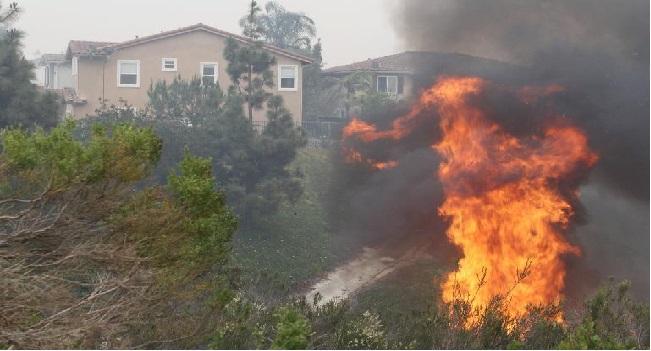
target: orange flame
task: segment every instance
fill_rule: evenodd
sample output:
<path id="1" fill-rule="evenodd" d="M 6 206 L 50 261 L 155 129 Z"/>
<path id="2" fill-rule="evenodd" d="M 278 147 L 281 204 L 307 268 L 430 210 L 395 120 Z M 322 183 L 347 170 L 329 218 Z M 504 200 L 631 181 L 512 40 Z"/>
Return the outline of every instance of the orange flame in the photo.
<path id="1" fill-rule="evenodd" d="M 395 120 L 392 129 L 380 131 L 374 126 L 358 119 L 352 120 L 344 130 L 344 143 L 349 138 L 356 138 L 364 142 L 385 139 L 398 140 L 408 135 L 414 128 L 412 120 L 426 109 L 434 107 L 438 110 L 443 137 L 440 142 L 432 146 L 443 158 L 438 173 L 447 198 L 439 210 L 440 215 L 450 218 L 451 222 L 447 234 L 450 241 L 461 248 L 463 254 L 456 272 L 449 273 L 442 285 L 443 301 L 452 302 L 458 298 L 468 298 L 474 308 L 486 307 L 495 295 L 508 296 L 507 314 L 517 317 L 526 313 L 527 306 L 555 302 L 561 299 L 564 287 L 565 269 L 561 256 L 565 254 L 580 255 L 580 250 L 567 242 L 561 234 L 573 214 L 572 206 L 556 189 L 556 181 L 569 176 L 578 168 L 593 166 L 598 157 L 588 148 L 586 136 L 578 128 L 561 123 L 547 127 L 542 136 L 519 139 L 510 135 L 488 118 L 482 110 L 467 103 L 468 97 L 485 89 L 487 83 L 479 78 L 442 77 L 434 86 L 422 93 L 420 100 L 408 114 Z M 545 95 L 562 91 L 562 87 L 553 85 L 546 87 L 526 87 L 514 92 L 525 104 Z M 372 162 L 350 148 L 351 162 Z"/>
<path id="2" fill-rule="evenodd" d="M 573 213 L 570 203 L 558 194 L 554 186 L 554 180 L 566 177 L 580 165 L 592 166 L 598 157 L 589 150 L 586 137 L 579 129 L 569 126 L 553 126 L 546 129 L 543 137 L 520 140 L 504 132 L 501 127 L 488 119 L 481 110 L 467 105 L 465 101 L 468 95 L 481 90 L 483 82 L 475 78 L 449 79 L 442 80 L 431 89 L 437 92 L 443 138 L 434 148 L 444 157 L 438 173 L 446 194 L 446 200 L 439 210 L 440 214 L 452 218 L 447 234 L 450 240 L 462 249 L 464 257 L 460 260 L 458 270 L 449 274 L 443 285 L 443 300 L 450 302 L 460 297 L 471 297 L 473 307 L 486 306 L 495 295 L 509 296 L 507 311 L 512 316 L 524 315 L 529 304 L 536 305 L 559 301 L 564 287 L 565 269 L 561 254 L 580 254 L 580 250 L 565 241 L 559 230 L 567 225 Z M 536 95 L 557 91 L 557 88 L 536 90 L 529 88 L 522 95 L 523 101 L 531 99 Z M 530 268 L 529 275 L 521 281 L 518 277 L 519 272 Z"/>

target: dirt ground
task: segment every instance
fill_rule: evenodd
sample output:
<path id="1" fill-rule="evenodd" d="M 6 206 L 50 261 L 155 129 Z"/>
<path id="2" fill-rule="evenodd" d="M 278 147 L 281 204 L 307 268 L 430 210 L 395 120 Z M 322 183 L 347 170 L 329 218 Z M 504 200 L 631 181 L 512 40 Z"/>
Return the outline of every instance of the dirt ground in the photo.
<path id="1" fill-rule="evenodd" d="M 401 255 L 389 254 L 390 250 L 386 249 L 365 247 L 361 255 L 354 259 L 340 266 L 328 274 L 325 279 L 318 282 L 311 287 L 309 292 L 306 294 L 308 301 L 312 301 L 317 293 L 320 294 L 321 298 L 317 305 L 321 305 L 333 299 L 344 299 L 354 294 L 362 288 L 368 285 L 373 284 L 397 269 L 413 263 L 417 260 L 423 258 L 429 258 L 429 255 L 419 248 L 410 249 Z"/>

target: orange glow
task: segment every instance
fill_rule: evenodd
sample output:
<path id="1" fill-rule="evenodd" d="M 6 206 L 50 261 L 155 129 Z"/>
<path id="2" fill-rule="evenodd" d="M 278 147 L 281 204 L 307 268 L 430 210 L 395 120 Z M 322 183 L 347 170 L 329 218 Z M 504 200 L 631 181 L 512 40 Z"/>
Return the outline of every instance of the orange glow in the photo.
<path id="1" fill-rule="evenodd" d="M 399 165 L 397 161 L 389 161 L 387 162 L 378 162 L 373 164 L 373 166 L 374 168 L 382 170 L 383 169 L 389 169 L 394 168 Z"/>
<path id="2" fill-rule="evenodd" d="M 508 296 L 507 313 L 512 316 L 520 316 L 526 313 L 527 306 L 557 302 L 561 299 L 566 271 L 561 256 L 565 254 L 580 255 L 580 250 L 566 241 L 562 234 L 574 213 L 571 204 L 557 190 L 556 181 L 569 177 L 579 168 L 590 167 L 596 163 L 598 157 L 588 148 L 586 136 L 581 130 L 557 118 L 538 136 L 518 138 L 507 133 L 501 126 L 489 119 L 485 112 L 467 102 L 469 97 L 486 89 L 487 83 L 479 78 L 442 77 L 434 86 L 422 93 L 420 100 L 408 114 L 395 120 L 392 129 L 379 131 L 371 124 L 355 119 L 344 130 L 344 142 L 350 137 L 366 142 L 382 139 L 400 140 L 412 131 L 412 119 L 428 108 L 437 108 L 443 138 L 432 147 L 443 157 L 438 172 L 447 199 L 439 209 L 439 214 L 451 220 L 446 236 L 463 251 L 456 271 L 448 274 L 441 286 L 443 301 L 450 302 L 459 299 L 467 299 L 475 309 L 486 306 L 495 295 Z M 522 102 L 528 103 L 542 96 L 561 91 L 562 87 L 554 85 L 546 87 L 525 87 L 514 93 Z M 518 275 L 525 270 L 530 273 L 518 282 Z M 355 162 L 367 162 L 358 152 Z"/>
<path id="3" fill-rule="evenodd" d="M 570 175 L 578 165 L 592 166 L 598 158 L 588 149 L 586 136 L 574 126 L 549 126 L 542 136 L 520 140 L 504 132 L 500 126 L 489 120 L 481 110 L 466 104 L 467 96 L 481 90 L 483 82 L 475 78 L 450 79 L 442 80 L 433 87 L 439 97 L 437 105 L 440 114 L 443 139 L 433 147 L 444 157 L 438 173 L 446 194 L 446 200 L 439 210 L 440 214 L 452 219 L 447 234 L 450 241 L 462 249 L 463 255 L 457 271 L 449 274 L 442 287 L 444 301 L 451 302 L 456 298 L 470 298 L 474 307 L 487 306 L 493 296 L 500 295 L 509 297 L 507 312 L 513 316 L 524 315 L 528 306 L 556 302 L 561 299 L 566 271 L 560 255 L 567 254 L 580 255 L 580 250 L 568 243 L 562 236 L 560 230 L 566 227 L 573 212 L 570 204 L 554 188 L 553 181 Z M 547 89 L 527 88 L 521 97 L 525 103 L 542 94 L 558 91 L 558 86 Z M 529 270 L 529 274 L 517 284 L 519 271 Z"/>
<path id="4" fill-rule="evenodd" d="M 398 162 L 396 161 L 376 162 L 369 158 L 364 158 L 361 154 L 350 147 L 346 147 L 342 147 L 342 151 L 344 155 L 344 161 L 351 164 L 358 163 L 362 163 L 367 165 L 377 170 L 381 170 L 394 168 L 398 166 Z"/>

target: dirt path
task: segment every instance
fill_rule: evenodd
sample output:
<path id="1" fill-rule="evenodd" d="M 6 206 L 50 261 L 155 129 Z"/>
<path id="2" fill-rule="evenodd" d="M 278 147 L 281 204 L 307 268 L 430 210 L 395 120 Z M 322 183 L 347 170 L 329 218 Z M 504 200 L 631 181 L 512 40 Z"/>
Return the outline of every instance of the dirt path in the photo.
<path id="1" fill-rule="evenodd" d="M 371 248 L 365 247 L 362 254 L 357 258 L 341 266 L 329 273 L 325 279 L 316 283 L 307 294 L 308 301 L 313 301 L 315 294 L 320 294 L 322 298 L 317 305 L 321 305 L 333 299 L 343 299 L 347 298 L 365 286 L 369 285 L 379 280 L 399 268 L 414 262 L 420 258 L 430 256 L 418 250 L 412 250 L 396 258 L 391 257 L 384 255 L 380 249 Z"/>

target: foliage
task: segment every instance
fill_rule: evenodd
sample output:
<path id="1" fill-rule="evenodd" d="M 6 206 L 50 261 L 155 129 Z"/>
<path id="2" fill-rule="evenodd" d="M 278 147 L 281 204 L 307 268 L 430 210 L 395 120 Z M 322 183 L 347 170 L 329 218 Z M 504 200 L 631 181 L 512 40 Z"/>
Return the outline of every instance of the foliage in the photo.
<path id="1" fill-rule="evenodd" d="M 308 65 L 303 68 L 303 120 L 315 120 L 321 117 L 330 117 L 335 115 L 335 110 L 340 107 L 341 94 L 341 90 L 338 85 L 338 79 L 323 74 L 322 44 L 319 40 L 312 48 L 310 56 L 314 59 L 314 62 Z"/>
<path id="2" fill-rule="evenodd" d="M 258 22 L 264 29 L 262 35 L 265 42 L 283 49 L 294 51 L 300 54 L 308 54 L 312 48 L 311 43 L 316 35 L 316 27 L 314 21 L 304 13 L 287 11 L 283 6 L 274 1 L 268 1 L 265 6 L 265 12 L 258 17 Z"/>
<path id="3" fill-rule="evenodd" d="M 388 94 L 380 92 L 367 92 L 367 93 L 355 97 L 355 102 L 360 108 L 360 115 L 363 117 L 371 118 L 391 110 L 397 106 L 397 102 Z"/>
<path id="4" fill-rule="evenodd" d="M 234 263 L 241 267 L 242 280 L 252 296 L 263 301 L 273 301 L 282 297 L 316 276 L 328 270 L 349 253 L 343 248 L 335 249 L 332 233 L 333 229 L 325 217 L 322 199 L 326 193 L 332 170 L 325 150 L 317 149 L 302 149 L 291 166 L 301 168 L 305 174 L 301 185 L 306 191 L 295 204 L 282 203 L 276 215 L 263 218 L 256 226 L 245 231 L 241 229 L 233 239 L 233 253 Z"/>
<path id="5" fill-rule="evenodd" d="M 360 317 L 342 325 L 336 332 L 335 335 L 337 349 L 387 349 L 387 344 L 386 333 L 379 316 L 366 310 Z"/>
<path id="6" fill-rule="evenodd" d="M 162 81 L 155 84 L 152 82 L 148 91 L 149 100 L 146 115 L 158 121 L 177 121 L 192 126 L 200 126 L 209 119 L 214 118 L 220 114 L 225 97 L 223 92 L 219 86 L 211 80 L 203 81 L 196 76 L 187 81 L 182 80 L 180 76 L 176 76 L 172 82 Z"/>
<path id="7" fill-rule="evenodd" d="M 34 79 L 33 64 L 25 59 L 21 51 L 21 45 L 22 33 L 16 29 L 9 27 L 11 23 L 17 19 L 21 10 L 15 3 L 11 3 L 8 9 L 0 12 L 0 30 L 5 33 L 0 33 L 0 128 L 21 125 L 32 128 L 39 126 L 46 128 L 56 125 L 58 121 L 57 114 L 59 105 L 57 96 L 53 93 L 45 93 L 41 91 L 30 81 Z M 0 2 L 0 11 L 3 6 Z"/>
<path id="8" fill-rule="evenodd" d="M 630 282 L 626 281 L 616 284 L 611 278 L 608 283 L 600 289 L 584 303 L 584 316 L 582 321 L 559 345 L 560 349 L 616 349 L 649 348 L 649 304 L 635 303 L 630 296 Z"/>
<path id="9" fill-rule="evenodd" d="M 227 258 L 227 252 L 226 243 L 230 242 L 233 233 L 237 227 L 237 221 L 235 217 L 227 207 L 224 194 L 214 190 L 215 179 L 212 175 L 211 161 L 191 155 L 187 148 L 179 165 L 180 176 L 171 171 L 169 176 L 168 185 L 176 201 L 186 215 L 182 225 L 191 238 L 191 245 L 187 250 L 188 254 L 185 258 L 187 264 L 197 265 L 202 262 L 203 272 L 216 263 L 223 263 Z"/>
<path id="10" fill-rule="evenodd" d="M 244 36 L 248 39 L 248 42 L 240 43 L 232 38 L 228 38 L 224 52 L 224 57 L 228 62 L 227 71 L 233 84 L 229 91 L 231 93 L 238 93 L 243 95 L 248 108 L 249 121 L 253 122 L 253 110 L 262 108 L 264 103 L 272 96 L 264 89 L 273 87 L 273 73 L 270 68 L 276 63 L 276 58 L 263 48 L 262 36 L 265 29 L 258 24 L 258 14 L 260 10 L 256 2 L 252 0 L 250 4 L 249 14 L 240 21 Z"/>
<path id="11" fill-rule="evenodd" d="M 188 81 L 176 79 L 171 83 L 159 82 L 152 86 L 149 91 L 151 101 L 144 114 L 138 114 L 125 102 L 115 106 L 105 101 L 93 121 L 105 121 L 128 120 L 143 125 L 151 125 L 164 140 L 162 158 L 155 172 L 155 177 L 159 183 L 164 183 L 168 172 L 180 159 L 183 148 L 187 146 L 198 155 L 211 158 L 215 181 L 226 193 L 229 203 L 240 216 L 244 226 L 250 226 L 260 217 L 276 213 L 281 203 L 296 201 L 302 193 L 299 171 L 288 167 L 296 156 L 297 150 L 306 144 L 305 132 L 295 126 L 290 114 L 283 105 L 281 96 L 274 96 L 267 103 L 268 124 L 262 133 L 256 132 L 250 122 L 244 117 L 242 107 L 242 96 L 238 94 L 223 95 L 216 85 L 209 86 L 203 85 L 196 79 Z"/>
<path id="12" fill-rule="evenodd" d="M 277 316 L 280 321 L 277 326 L 277 331 L 276 336 L 272 344 L 272 349 L 291 350 L 297 350 L 306 349 L 308 345 L 308 341 L 311 334 L 311 328 L 307 319 L 303 316 L 294 308 L 282 308 Z"/>
<path id="13" fill-rule="evenodd" d="M 237 223 L 235 216 L 225 204 L 225 194 L 215 190 L 210 161 L 191 155 L 186 149 L 178 167 L 179 175 L 172 171 L 169 176 L 169 196 L 160 188 L 147 189 L 128 203 L 111 220 L 113 231 L 123 233 L 125 241 L 135 243 L 140 255 L 151 258 L 151 267 L 155 269 L 154 284 L 149 291 L 150 301 L 146 309 L 140 311 L 144 322 L 132 327 L 134 335 L 143 336 L 142 346 L 163 344 L 167 347 L 196 347 L 203 344 L 217 324 L 221 323 L 221 310 L 230 302 L 234 295 L 230 274 L 225 265 L 230 257 L 227 245 L 236 229 Z"/>
<path id="14" fill-rule="evenodd" d="M 38 128 L 32 133 L 17 129 L 6 129 L 1 135 L 3 150 L 0 156 L 0 182 L 2 189 L 0 216 L 3 232 L 0 248 L 0 324 L 0 343 L 17 348 L 69 348 L 75 345 L 87 348 L 97 348 L 103 337 L 122 335 L 125 331 L 125 322 L 133 319 L 143 301 L 150 273 L 142 268 L 146 260 L 137 254 L 134 246 L 122 241 L 115 241 L 104 220 L 130 195 L 129 184 L 148 175 L 160 155 L 160 141 L 151 130 L 122 125 L 112 127 L 96 126 L 88 143 L 83 143 L 73 138 L 74 123 L 69 121 L 47 133 Z"/>

